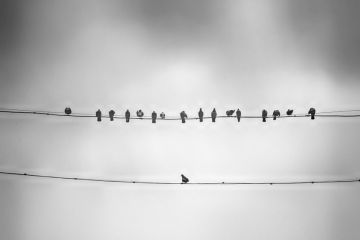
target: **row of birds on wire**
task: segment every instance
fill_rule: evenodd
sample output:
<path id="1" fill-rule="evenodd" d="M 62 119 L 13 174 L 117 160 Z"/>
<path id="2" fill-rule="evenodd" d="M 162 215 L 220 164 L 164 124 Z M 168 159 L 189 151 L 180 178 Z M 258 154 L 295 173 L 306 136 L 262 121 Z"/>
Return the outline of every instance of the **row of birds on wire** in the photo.
<path id="1" fill-rule="evenodd" d="M 242 116 L 242 112 L 238 109 L 236 110 L 230 110 L 226 111 L 226 117 L 236 117 L 238 122 L 240 122 Z M 216 122 L 216 119 L 218 116 L 216 109 L 214 108 L 210 114 L 212 122 Z M 180 118 L 183 124 L 185 123 L 188 116 L 185 111 L 180 111 Z M 315 115 L 316 111 L 315 108 L 309 108 L 308 114 L 313 121 L 315 119 Z M 201 123 L 205 119 L 204 112 L 201 107 L 198 113 L 198 118 Z M 98 122 L 102 121 L 103 113 L 99 108 L 95 113 Z M 108 113 L 108 117 L 110 121 L 114 121 L 115 115 L 115 111 L 111 109 Z M 281 116 L 280 110 L 274 110 L 272 116 L 273 120 L 275 120 Z M 151 117 L 152 123 L 156 123 L 158 118 L 158 114 L 153 110 Z M 262 121 L 265 122 L 268 117 L 268 111 L 264 109 L 261 115 Z M 141 109 L 136 111 L 137 118 L 141 119 L 145 118 L 144 113 Z M 130 122 L 131 117 L 131 113 L 128 109 L 125 112 L 125 118 L 126 122 Z M 71 115 L 72 111 L 70 107 L 65 107 L 65 115 Z M 287 116 L 292 116 L 294 111 L 295 110 L 289 109 L 285 112 Z M 162 120 L 166 120 L 166 116 L 164 112 L 160 112 L 159 116 Z M 234 115 L 235 112 L 235 116 Z"/>

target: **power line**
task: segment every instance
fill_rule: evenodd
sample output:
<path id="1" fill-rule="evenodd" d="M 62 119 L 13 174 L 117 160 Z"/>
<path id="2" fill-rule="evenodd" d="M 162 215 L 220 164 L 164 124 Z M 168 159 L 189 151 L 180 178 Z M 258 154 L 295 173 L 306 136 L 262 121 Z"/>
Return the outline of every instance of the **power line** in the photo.
<path id="1" fill-rule="evenodd" d="M 191 182 L 187 183 L 175 182 L 148 181 L 138 181 L 122 180 L 108 179 L 92 178 L 74 177 L 70 177 L 50 175 L 35 174 L 12 172 L 0 171 L 0 174 L 6 175 L 21 176 L 26 177 L 45 178 L 52 179 L 69 180 L 78 181 L 99 182 L 112 183 L 135 184 L 160 185 L 179 185 L 183 184 L 198 185 L 288 185 L 311 184 L 324 184 L 347 183 L 352 183 L 359 182 L 360 184 L 360 179 L 341 179 L 331 180 L 297 181 L 287 181 L 279 182 L 275 181 L 267 182 L 227 182 L 223 181 L 215 182 Z"/>
<path id="2" fill-rule="evenodd" d="M 30 114 L 50 116 L 63 117 L 86 118 L 97 118 L 96 114 L 84 113 L 76 113 L 66 114 L 61 112 L 57 112 L 36 110 L 9 109 L 0 109 L 0 113 L 17 114 Z M 360 117 L 360 114 L 322 114 L 326 112 L 320 112 L 320 113 L 313 115 L 317 117 L 338 118 L 355 118 Z M 311 114 L 294 114 L 292 115 L 284 115 L 278 116 L 275 118 L 306 118 L 311 116 Z M 264 118 L 269 119 L 274 117 L 272 116 L 266 116 L 266 117 L 258 115 L 241 115 L 241 118 L 248 119 L 262 119 Z M 149 116 L 137 117 L 132 116 L 127 119 L 136 120 L 152 120 L 153 118 Z M 178 121 L 183 119 L 180 117 L 168 117 L 164 118 L 157 118 L 156 120 Z M 237 116 L 220 115 L 215 118 L 237 118 Z M 116 119 L 126 119 L 126 116 L 118 115 L 114 115 L 113 118 Z M 185 120 L 199 120 L 201 117 L 190 117 Z M 201 119 L 211 119 L 214 117 L 209 116 L 205 116 Z M 101 118 L 110 118 L 110 115 L 102 115 Z M 351 111 L 357 111 L 355 110 L 348 110 Z M 335 112 L 340 112 L 338 111 L 332 111 Z M 342 112 L 347 112 L 346 110 Z"/>

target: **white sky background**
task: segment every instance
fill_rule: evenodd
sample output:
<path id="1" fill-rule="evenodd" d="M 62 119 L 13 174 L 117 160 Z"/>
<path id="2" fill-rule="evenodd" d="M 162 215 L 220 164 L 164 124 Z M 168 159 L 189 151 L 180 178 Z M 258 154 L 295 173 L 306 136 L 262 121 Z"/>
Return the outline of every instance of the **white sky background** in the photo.
<path id="1" fill-rule="evenodd" d="M 153 110 L 177 117 L 181 109 L 194 116 L 202 106 L 207 116 L 214 106 L 220 114 L 231 108 L 240 108 L 244 114 L 260 114 L 264 107 L 271 113 L 275 109 L 294 108 L 296 113 L 304 113 L 312 106 L 319 111 L 359 108 L 360 94 L 359 70 L 360 56 L 359 1 L 228 1 L 165 1 L 155 0 L 133 1 L 80 1 L 0 1 L 0 52 L 0 107 L 63 111 L 65 106 L 71 106 L 74 112 L 95 112 L 99 108 L 106 112 L 111 109 L 122 115 L 128 107 L 133 113 L 141 107 L 147 115 Z M 147 121 L 119 121 L 98 123 L 93 119 L 83 119 L 12 115 L 0 115 L 0 170 L 72 176 L 134 180 L 180 181 L 180 174 L 184 173 L 192 181 L 258 181 L 315 180 L 359 177 L 359 119 L 281 119 L 264 124 L 259 120 L 241 120 L 240 124 L 233 119 L 223 119 L 213 123 L 160 121 L 155 125 Z M 0 176 L 0 239 L 52 239 L 237 239 L 360 239 L 358 224 L 360 192 L 358 184 L 286 186 L 151 186 L 93 183 Z"/>

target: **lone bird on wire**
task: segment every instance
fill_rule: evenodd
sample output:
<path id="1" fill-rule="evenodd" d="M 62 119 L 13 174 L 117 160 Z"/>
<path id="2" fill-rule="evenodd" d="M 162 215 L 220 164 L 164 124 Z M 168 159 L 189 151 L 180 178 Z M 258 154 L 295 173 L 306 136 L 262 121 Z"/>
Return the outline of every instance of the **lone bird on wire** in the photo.
<path id="1" fill-rule="evenodd" d="M 189 182 L 189 179 L 185 176 L 182 174 L 181 175 L 182 179 L 182 183 L 185 184 Z"/>
<path id="2" fill-rule="evenodd" d="M 203 122 L 203 119 L 204 113 L 201 107 L 198 113 L 200 123 L 201 122 Z"/>
<path id="3" fill-rule="evenodd" d="M 215 122 L 217 115 L 217 114 L 215 107 L 211 113 L 212 122 Z"/>
<path id="4" fill-rule="evenodd" d="M 125 114 L 126 122 L 129 122 L 130 120 L 130 111 L 128 110 L 126 110 Z"/>
<path id="5" fill-rule="evenodd" d="M 65 114 L 69 115 L 73 112 L 72 111 L 70 107 L 66 107 L 65 110 Z"/>
<path id="6" fill-rule="evenodd" d="M 278 110 L 274 110 L 273 115 L 273 120 L 276 120 L 277 117 L 280 117 L 280 111 Z"/>
<path id="7" fill-rule="evenodd" d="M 226 110 L 226 114 L 228 117 L 232 116 L 235 111 L 236 110 L 228 110 L 227 112 Z"/>

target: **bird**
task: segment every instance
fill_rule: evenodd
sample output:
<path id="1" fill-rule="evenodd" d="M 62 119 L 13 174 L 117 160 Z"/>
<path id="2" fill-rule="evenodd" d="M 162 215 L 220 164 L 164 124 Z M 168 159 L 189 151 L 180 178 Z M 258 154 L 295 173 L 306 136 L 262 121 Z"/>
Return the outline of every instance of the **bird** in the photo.
<path id="1" fill-rule="evenodd" d="M 215 122 L 217 115 L 216 109 L 214 108 L 211 114 L 212 122 Z"/>
<path id="2" fill-rule="evenodd" d="M 113 121 L 114 119 L 115 111 L 114 110 L 110 110 L 109 113 L 110 121 Z"/>
<path id="3" fill-rule="evenodd" d="M 241 115 L 241 111 L 238 109 L 237 108 L 236 115 L 238 122 L 240 122 Z"/>
<path id="4" fill-rule="evenodd" d="M 292 115 L 293 114 L 293 110 L 292 109 L 288 109 L 286 113 L 288 116 Z"/>
<path id="5" fill-rule="evenodd" d="M 311 119 L 314 120 L 315 119 L 315 115 L 316 111 L 315 108 L 310 108 L 308 112 L 308 114 L 312 115 L 311 116 Z"/>
<path id="6" fill-rule="evenodd" d="M 70 107 L 66 107 L 65 110 L 65 114 L 69 115 L 73 112 L 72 111 Z"/>
<path id="7" fill-rule="evenodd" d="M 226 114 L 228 117 L 232 116 L 235 111 L 236 110 L 228 110 L 227 112 L 226 110 Z"/>
<path id="8" fill-rule="evenodd" d="M 126 122 L 129 122 L 130 118 L 130 111 L 128 110 L 126 110 L 125 114 Z"/>
<path id="9" fill-rule="evenodd" d="M 182 174 L 181 175 L 182 179 L 182 183 L 184 183 L 185 184 L 189 182 L 189 179 L 185 176 Z"/>
<path id="10" fill-rule="evenodd" d="M 165 119 L 165 113 L 163 111 L 160 115 L 161 118 L 164 119 Z"/>
<path id="11" fill-rule="evenodd" d="M 101 112 L 99 108 L 96 112 L 97 121 L 100 122 L 101 120 L 102 113 Z"/>
<path id="12" fill-rule="evenodd" d="M 278 110 L 274 110 L 273 115 L 273 120 L 276 120 L 277 117 L 280 117 L 280 111 Z"/>
<path id="13" fill-rule="evenodd" d="M 185 118 L 188 118 L 187 113 L 186 115 L 185 111 L 182 111 L 180 114 L 180 116 L 183 124 L 184 122 L 185 124 Z"/>
<path id="14" fill-rule="evenodd" d="M 266 120 L 268 112 L 264 109 L 262 112 L 262 121 L 265 122 L 266 122 Z"/>
<path id="15" fill-rule="evenodd" d="M 156 123 L 157 114 L 154 110 L 152 113 L 152 123 Z"/>
<path id="16" fill-rule="evenodd" d="M 203 118 L 204 114 L 202 109 L 201 107 L 198 113 L 200 123 L 201 122 L 203 122 Z"/>
<path id="17" fill-rule="evenodd" d="M 137 116 L 137 117 L 141 118 L 145 115 L 144 114 L 141 109 L 136 112 Z"/>

